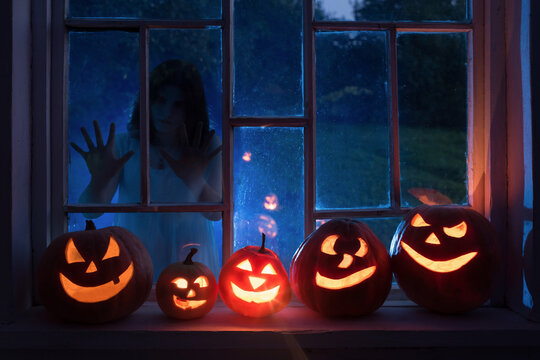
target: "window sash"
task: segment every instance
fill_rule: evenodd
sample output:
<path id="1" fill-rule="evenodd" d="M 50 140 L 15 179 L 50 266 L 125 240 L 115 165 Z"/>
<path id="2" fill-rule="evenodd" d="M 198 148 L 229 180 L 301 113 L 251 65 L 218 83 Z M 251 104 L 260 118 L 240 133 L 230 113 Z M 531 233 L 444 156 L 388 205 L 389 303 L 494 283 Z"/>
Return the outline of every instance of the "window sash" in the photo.
<path id="1" fill-rule="evenodd" d="M 67 0 L 53 0 L 53 24 L 56 28 L 53 36 L 52 89 L 63 89 L 52 93 L 52 190 L 51 194 L 52 228 L 52 238 L 66 231 L 68 212 L 223 212 L 223 264 L 233 253 L 233 243 L 233 132 L 235 127 L 304 127 L 304 177 L 305 205 L 304 232 L 306 237 L 314 230 L 316 220 L 343 217 L 357 218 L 402 216 L 411 208 L 401 206 L 398 107 L 397 61 L 397 34 L 405 32 L 466 32 L 468 36 L 468 190 L 470 205 L 478 211 L 485 214 L 487 200 L 485 194 L 487 155 L 484 129 L 482 88 L 483 80 L 483 0 L 471 0 L 472 14 L 471 22 L 411 22 L 401 21 L 379 22 L 335 21 L 313 21 L 313 1 L 305 0 L 303 8 L 303 53 L 304 115 L 295 117 L 245 117 L 232 115 L 233 71 L 234 58 L 233 45 L 233 0 L 222 0 L 222 20 L 177 20 L 111 19 L 71 19 L 67 17 Z M 387 35 L 387 68 L 389 88 L 389 107 L 390 206 L 381 208 L 317 210 L 315 206 L 316 123 L 315 36 L 316 31 L 384 31 Z M 223 191 L 223 202 L 208 204 L 162 204 L 150 203 L 149 168 L 148 38 L 150 29 L 205 29 L 217 27 L 222 30 L 222 63 Z M 66 99 L 68 64 L 68 36 L 70 31 L 103 31 L 107 30 L 139 32 L 141 148 L 141 204 L 67 204 L 67 103 Z"/>

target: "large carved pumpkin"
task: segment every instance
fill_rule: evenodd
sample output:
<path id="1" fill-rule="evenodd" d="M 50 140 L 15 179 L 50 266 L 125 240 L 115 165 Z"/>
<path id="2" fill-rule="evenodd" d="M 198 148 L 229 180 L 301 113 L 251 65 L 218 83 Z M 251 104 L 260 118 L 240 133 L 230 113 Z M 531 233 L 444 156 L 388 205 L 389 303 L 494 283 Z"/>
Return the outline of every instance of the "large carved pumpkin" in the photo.
<path id="1" fill-rule="evenodd" d="M 216 302 L 218 290 L 216 280 L 211 270 L 205 265 L 199 262 L 193 262 L 192 257 L 198 250 L 193 247 L 184 262 L 177 262 L 168 266 L 161 272 L 156 285 L 156 296 L 158 304 L 162 311 L 167 315 L 174 318 L 186 320 L 201 317 L 210 311 Z"/>
<path id="2" fill-rule="evenodd" d="M 359 221 L 348 219 L 334 219 L 322 225 L 307 238 L 298 249 L 293 258 L 290 271 L 291 286 L 297 297 L 306 305 L 316 311 L 328 316 L 357 316 L 371 313 L 381 306 L 389 293 L 391 285 L 391 273 L 389 256 L 384 246 L 366 224 Z"/>
<path id="3" fill-rule="evenodd" d="M 268 316 L 283 309 L 289 302 L 291 297 L 291 292 L 286 270 L 275 253 L 265 247 L 265 236 L 263 232 L 262 236 L 263 240 L 261 248 L 254 246 L 247 246 L 235 252 L 222 268 L 219 277 L 219 294 L 224 303 L 230 308 L 240 314 L 251 317 L 261 317 Z"/>
<path id="4" fill-rule="evenodd" d="M 472 209 L 458 206 L 430 206 L 424 205 L 411 210 L 398 227 L 392 241 L 390 253 L 396 280 L 405 293 L 412 301 L 433 311 L 445 313 L 463 313 L 479 307 L 490 298 L 494 273 L 498 260 L 498 244 L 495 231 L 489 221 Z"/>
<path id="5" fill-rule="evenodd" d="M 37 287 L 39 298 L 45 307 L 55 315 L 66 320 L 91 323 L 98 323 L 116 320 L 126 316 L 141 306 L 148 296 L 152 287 L 153 271 L 151 259 L 143 244 L 132 232 L 120 227 L 109 227 L 97 230 L 91 221 L 87 221 L 87 230 L 63 234 L 52 241 L 42 257 L 38 270 Z"/>

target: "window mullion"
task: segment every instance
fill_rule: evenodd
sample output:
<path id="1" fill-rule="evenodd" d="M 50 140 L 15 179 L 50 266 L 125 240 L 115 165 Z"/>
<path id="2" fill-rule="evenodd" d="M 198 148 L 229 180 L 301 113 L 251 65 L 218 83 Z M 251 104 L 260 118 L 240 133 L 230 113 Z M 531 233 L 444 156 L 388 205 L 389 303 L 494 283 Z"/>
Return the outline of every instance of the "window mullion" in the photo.
<path id="1" fill-rule="evenodd" d="M 139 48 L 140 84 L 140 112 L 139 116 L 140 138 L 140 147 L 141 155 L 140 159 L 141 177 L 141 204 L 144 206 L 148 206 L 150 199 L 149 148 L 149 90 L 148 67 L 149 58 L 148 41 L 148 37 L 149 31 L 147 26 L 141 24 L 139 31 Z"/>
<path id="2" fill-rule="evenodd" d="M 304 133 L 304 187 L 305 185 L 304 232 L 306 237 L 314 230 L 315 222 L 315 185 L 316 139 L 316 99 L 315 76 L 315 52 L 314 39 L 313 16 L 313 1 L 304 1 L 303 12 L 303 42 L 304 108 L 304 113 L 307 121 Z"/>
<path id="3" fill-rule="evenodd" d="M 233 253 L 233 213 L 234 209 L 233 204 L 233 181 L 232 177 L 233 173 L 233 129 L 231 122 L 232 110 L 232 100 L 233 83 L 232 78 L 234 61 L 233 40 L 233 0 L 223 0 L 222 5 L 223 8 L 222 13 L 224 25 L 222 31 L 222 67 L 223 65 L 222 78 L 223 89 L 222 94 L 222 114 L 223 144 L 222 153 L 223 159 L 222 163 L 223 185 L 223 201 L 224 207 L 222 223 L 223 228 L 222 247 L 222 260 L 224 264 Z"/>
<path id="4" fill-rule="evenodd" d="M 397 64 L 397 33 L 396 29 L 390 29 L 388 33 L 389 39 L 387 43 L 387 55 L 388 57 L 387 64 L 390 88 L 389 111 L 389 158 L 391 186 L 390 187 L 390 198 L 391 208 L 398 210 L 401 206 L 400 167 L 399 148 L 399 132 L 398 87 Z"/>

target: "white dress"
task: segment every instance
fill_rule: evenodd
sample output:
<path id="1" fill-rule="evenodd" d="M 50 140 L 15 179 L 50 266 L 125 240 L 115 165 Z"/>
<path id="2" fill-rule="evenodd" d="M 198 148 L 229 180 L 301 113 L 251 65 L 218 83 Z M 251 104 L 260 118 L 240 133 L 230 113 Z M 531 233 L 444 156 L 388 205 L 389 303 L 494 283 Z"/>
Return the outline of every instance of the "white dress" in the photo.
<path id="1" fill-rule="evenodd" d="M 200 213 L 189 213 L 118 213 L 115 217 L 115 225 L 127 228 L 139 237 L 146 247 L 152 258 L 154 270 L 154 279 L 157 279 L 162 270 L 171 263 L 184 260 L 192 247 L 197 247 L 198 251 L 192 260 L 202 262 L 212 270 L 216 277 L 219 275 L 219 261 L 212 223 Z M 115 149 L 117 156 L 121 156 L 131 150 L 135 152 L 121 171 L 118 187 L 118 203 L 135 203 L 140 201 L 140 149 L 139 140 L 124 133 L 116 136 Z M 164 167 L 159 169 L 150 166 L 150 194 L 151 202 L 161 203 L 184 202 L 197 202 L 196 198 L 180 178 L 176 176 L 168 164 L 164 163 Z M 221 171 L 221 155 L 217 154 L 211 161 L 205 173 L 205 178 L 210 179 L 213 171 Z M 220 144 L 219 138 L 215 135 L 210 146 L 210 150 L 217 148 Z M 152 147 L 151 152 L 158 151 Z M 221 185 L 217 188 L 221 192 Z"/>

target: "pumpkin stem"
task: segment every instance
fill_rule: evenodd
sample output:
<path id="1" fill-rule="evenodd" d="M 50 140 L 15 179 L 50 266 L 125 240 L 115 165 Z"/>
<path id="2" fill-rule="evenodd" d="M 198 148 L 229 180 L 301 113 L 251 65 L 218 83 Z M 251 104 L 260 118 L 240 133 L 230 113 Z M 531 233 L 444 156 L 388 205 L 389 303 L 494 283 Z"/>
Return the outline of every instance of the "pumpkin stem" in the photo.
<path id="1" fill-rule="evenodd" d="M 265 233 L 261 233 L 262 235 L 262 244 L 258 252 L 261 253 L 265 253 L 265 240 L 266 238 Z"/>
<path id="2" fill-rule="evenodd" d="M 191 247 L 190 252 L 187 256 L 183 264 L 187 265 L 191 265 L 193 264 L 192 257 L 197 253 L 198 249 L 196 248 L 192 248 Z"/>
<path id="3" fill-rule="evenodd" d="M 93 221 L 91 220 L 86 220 L 86 226 L 85 231 L 92 230 L 96 230 L 96 227 Z"/>

